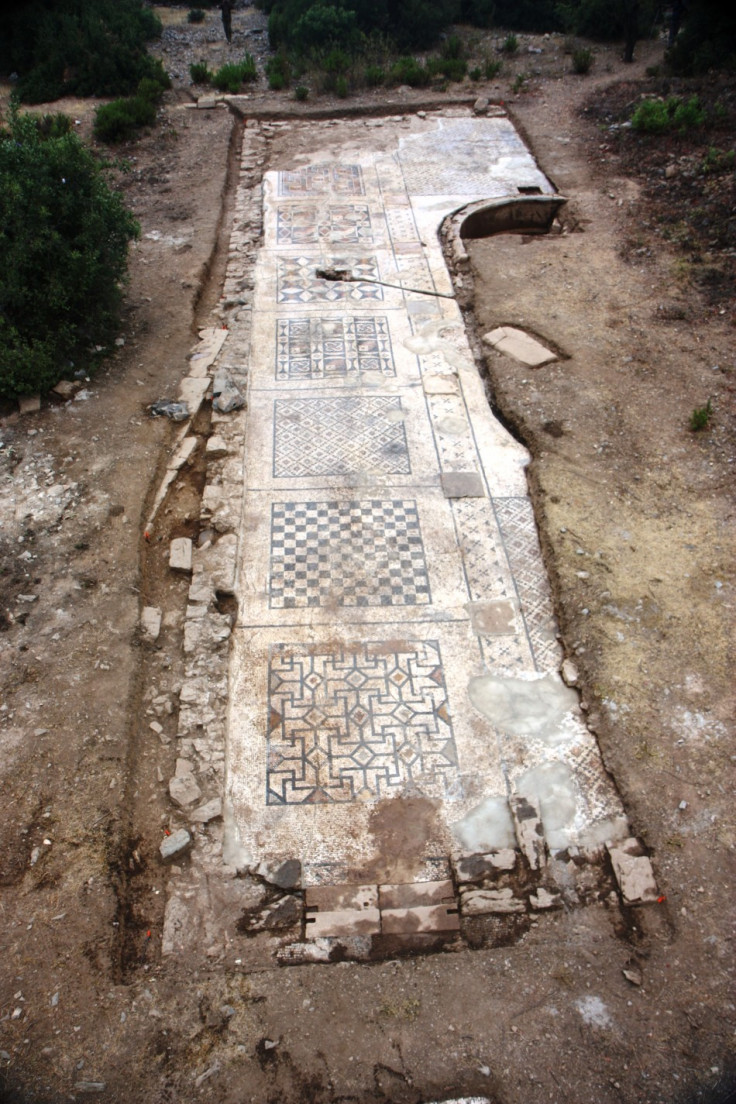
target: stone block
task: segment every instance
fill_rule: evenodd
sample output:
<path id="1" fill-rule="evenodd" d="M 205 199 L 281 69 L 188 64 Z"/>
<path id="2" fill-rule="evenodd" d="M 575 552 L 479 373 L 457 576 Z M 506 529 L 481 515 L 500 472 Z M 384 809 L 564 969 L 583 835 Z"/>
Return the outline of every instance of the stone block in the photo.
<path id="1" fill-rule="evenodd" d="M 71 399 L 77 391 L 81 388 L 81 382 L 73 380 L 60 380 L 52 389 L 53 393 L 57 394 L 64 399 Z"/>
<path id="2" fill-rule="evenodd" d="M 18 398 L 19 411 L 21 415 L 39 412 L 41 408 L 41 399 L 39 394 L 23 396 Z"/>
<path id="3" fill-rule="evenodd" d="M 210 385 L 209 377 L 196 377 L 188 376 L 183 379 L 179 388 L 179 401 L 186 404 L 192 416 L 197 412 Z"/>
<path id="4" fill-rule="evenodd" d="M 318 912 L 307 915 L 305 931 L 307 938 L 335 937 L 379 934 L 381 926 L 379 909 L 374 908 L 365 908 L 361 909 Z"/>
<path id="5" fill-rule="evenodd" d="M 165 837 L 159 848 L 160 856 L 164 862 L 169 862 L 181 857 L 189 851 L 193 845 L 193 838 L 187 830 L 182 828 Z"/>
<path id="6" fill-rule="evenodd" d="M 419 906 L 411 908 L 381 909 L 381 927 L 383 935 L 402 935 L 454 931 L 459 931 L 459 916 L 456 906 L 441 905 Z"/>
<path id="7" fill-rule="evenodd" d="M 520 849 L 526 858 L 532 870 L 538 870 L 544 866 L 545 858 L 545 843 L 539 806 L 531 798 L 519 795 L 514 795 L 509 798 L 509 804 L 518 844 Z"/>
<path id="8" fill-rule="evenodd" d="M 192 572 L 192 540 L 188 538 L 175 538 L 170 545 L 169 565 L 172 570 L 181 571 L 187 573 Z"/>
<path id="9" fill-rule="evenodd" d="M 141 630 L 145 638 L 153 641 L 157 640 L 161 628 L 162 612 L 160 608 L 154 607 L 144 607 L 141 613 L 140 622 Z"/>
<path id="10" fill-rule="evenodd" d="M 433 882 L 421 882 L 378 886 L 380 909 L 385 910 L 402 909 L 448 904 L 454 904 L 455 896 L 453 882 L 449 880 Z"/>
<path id="11" fill-rule="evenodd" d="M 515 868 L 517 859 L 517 852 L 509 847 L 492 852 L 468 856 L 461 859 L 456 863 L 456 874 L 458 882 L 462 884 L 478 883 L 495 878 L 500 873 L 511 871 Z"/>
<path id="12" fill-rule="evenodd" d="M 227 444 L 223 438 L 218 435 L 214 435 L 207 440 L 205 453 L 208 460 L 213 460 L 225 457 L 228 453 L 228 449 Z"/>
<path id="13" fill-rule="evenodd" d="M 616 879 L 625 905 L 637 905 L 656 902 L 658 895 L 658 891 L 651 863 L 639 841 L 635 838 L 630 838 L 614 846 L 607 847 Z"/>
<path id="14" fill-rule="evenodd" d="M 178 471 L 190 460 L 197 447 L 198 442 L 196 437 L 192 436 L 186 436 L 176 449 L 167 466 L 170 471 Z"/>
<path id="15" fill-rule="evenodd" d="M 483 340 L 497 350 L 530 367 L 540 367 L 557 359 L 556 355 L 536 339 L 532 337 L 524 331 L 513 327 L 499 327 L 484 335 Z"/>
<path id="16" fill-rule="evenodd" d="M 529 899 L 532 909 L 539 911 L 544 910 L 558 909 L 562 907 L 562 902 L 560 894 L 551 892 L 543 887 L 539 887 L 535 893 L 531 893 Z"/>
<path id="17" fill-rule="evenodd" d="M 260 863 L 256 870 L 257 875 L 272 884 L 284 890 L 297 888 L 300 884 L 302 871 L 301 861 L 296 858 L 284 861 L 269 862 L 265 861 Z"/>
<path id="18" fill-rule="evenodd" d="M 461 905 L 463 914 L 467 916 L 475 915 L 520 913 L 526 911 L 524 902 L 514 897 L 512 889 L 508 888 L 497 890 L 480 889 L 465 891 L 461 891 Z"/>
<path id="19" fill-rule="evenodd" d="M 305 901 L 307 909 L 314 909 L 324 911 L 338 911 L 343 910 L 354 911 L 369 908 L 378 909 L 378 887 L 374 885 L 327 885 L 323 886 L 308 887 L 305 892 Z"/>

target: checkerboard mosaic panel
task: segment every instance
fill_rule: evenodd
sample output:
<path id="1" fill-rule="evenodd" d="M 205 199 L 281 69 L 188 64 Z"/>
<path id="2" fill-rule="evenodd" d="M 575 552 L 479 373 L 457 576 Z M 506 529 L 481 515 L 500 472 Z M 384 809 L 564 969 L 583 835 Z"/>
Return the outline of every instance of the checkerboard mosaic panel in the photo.
<path id="1" fill-rule="evenodd" d="M 383 300 L 383 290 L 380 284 L 365 282 L 380 280 L 376 258 L 372 256 L 344 256 L 327 258 L 317 255 L 305 255 L 296 257 L 280 257 L 277 262 L 277 302 L 283 303 L 336 302 L 344 300 Z M 349 281 L 329 280 L 316 276 L 316 270 L 330 267 L 349 271 L 353 278 Z"/>
<path id="2" fill-rule="evenodd" d="M 396 375 L 387 317 L 378 315 L 361 317 L 348 315 L 337 318 L 311 317 L 278 319 L 276 323 L 276 355 L 275 378 L 282 381 L 308 379 L 313 380 L 342 378 L 355 373 L 375 373 L 384 376 Z"/>
<path id="3" fill-rule="evenodd" d="M 274 433 L 273 474 L 275 478 L 337 476 L 369 470 L 384 475 L 403 475 L 412 473 L 400 398 L 396 396 L 348 397 L 344 396 L 309 398 L 300 395 L 274 401 Z"/>
<path id="4" fill-rule="evenodd" d="M 374 801 L 404 792 L 442 798 L 457 785 L 458 762 L 439 645 L 436 641 L 420 641 L 393 648 L 385 643 L 366 643 L 356 647 L 330 648 L 324 645 L 278 644 L 271 649 L 269 664 L 268 744 L 267 749 L 267 805 Z"/>
<path id="5" fill-rule="evenodd" d="M 325 195 L 331 192 L 336 195 L 351 196 L 361 196 L 365 194 L 362 171 L 359 165 L 325 162 L 300 169 L 278 172 L 278 194 L 282 197 L 292 197 Z"/>
<path id="6" fill-rule="evenodd" d="M 416 502 L 411 500 L 373 500 L 362 501 L 288 502 L 272 505 L 269 598 L 270 608 L 285 609 L 327 606 L 355 607 L 427 605 L 432 601 Z"/>
<path id="7" fill-rule="evenodd" d="M 373 244 L 373 232 L 369 208 L 365 205 L 349 205 L 331 206 L 325 211 L 319 211 L 312 205 L 290 205 L 280 207 L 277 213 L 277 245 L 297 245 L 314 244 L 322 242 L 335 245 L 356 244 Z"/>

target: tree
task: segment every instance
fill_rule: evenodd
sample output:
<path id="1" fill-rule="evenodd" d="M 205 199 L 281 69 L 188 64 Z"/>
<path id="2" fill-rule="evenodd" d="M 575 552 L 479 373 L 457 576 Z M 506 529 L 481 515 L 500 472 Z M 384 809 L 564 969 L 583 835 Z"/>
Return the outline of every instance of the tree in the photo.
<path id="1" fill-rule="evenodd" d="M 0 395 L 11 397 L 47 390 L 77 367 L 90 365 L 96 346 L 104 346 L 114 334 L 119 317 L 129 241 L 139 233 L 138 224 L 106 181 L 99 163 L 72 132 L 64 132 L 69 121 L 57 116 L 48 121 L 12 112 L 8 128 L 0 131 L 0 254 L 4 259 L 0 272 Z"/>

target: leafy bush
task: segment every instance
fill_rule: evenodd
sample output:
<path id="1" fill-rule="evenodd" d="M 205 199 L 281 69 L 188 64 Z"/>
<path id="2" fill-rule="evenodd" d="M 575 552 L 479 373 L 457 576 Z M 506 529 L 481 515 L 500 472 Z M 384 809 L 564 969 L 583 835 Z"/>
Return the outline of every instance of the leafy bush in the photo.
<path id="1" fill-rule="evenodd" d="M 343 99 L 348 97 L 348 84 L 345 76 L 341 75 L 336 80 L 335 90 L 337 97 Z"/>
<path id="2" fill-rule="evenodd" d="M 397 84 L 405 84 L 414 87 L 423 87 L 430 83 L 432 74 L 429 69 L 424 66 L 411 56 L 405 56 L 398 59 L 391 69 L 391 80 Z"/>
<path id="3" fill-rule="evenodd" d="M 501 47 L 502 51 L 510 56 L 514 55 L 518 52 L 519 44 L 518 38 L 514 33 L 508 34 Z"/>
<path id="4" fill-rule="evenodd" d="M 156 66 L 145 50 L 145 42 L 161 33 L 161 24 L 151 9 L 143 6 L 141 0 L 35 0 L 31 3 L 5 5 L 0 20 L 0 71 L 19 73 L 17 91 L 21 100 L 31 103 L 50 101 L 64 95 L 101 96 L 131 94 L 142 77 L 153 75 Z"/>
<path id="5" fill-rule="evenodd" d="M 470 70 L 468 74 L 471 80 L 475 82 L 479 81 L 483 75 L 481 67 L 475 67 Z"/>
<path id="6" fill-rule="evenodd" d="M 726 150 L 721 150 L 710 146 L 701 163 L 701 170 L 704 175 L 732 172 L 736 164 L 736 150 L 732 149 Z"/>
<path id="7" fill-rule="evenodd" d="M 382 67 L 375 65 L 368 65 L 365 70 L 365 82 L 368 87 L 377 87 L 383 85 L 386 79 L 385 71 Z"/>
<path id="8" fill-rule="evenodd" d="M 699 432 L 705 429 L 709 426 L 712 415 L 712 404 L 709 398 L 704 406 L 694 408 L 691 414 L 689 424 L 690 430 L 694 432 Z"/>
<path id="9" fill-rule="evenodd" d="M 702 125 L 706 117 L 705 111 L 702 107 L 697 96 L 692 96 L 687 102 L 676 96 L 671 96 L 666 100 L 642 99 L 632 116 L 631 123 L 633 129 L 643 133 L 658 134 L 674 130 L 683 132 Z"/>
<path id="10" fill-rule="evenodd" d="M 251 82 L 257 80 L 257 69 L 255 61 L 252 55 L 246 53 L 240 62 L 225 64 L 212 75 L 211 82 L 218 90 L 228 92 L 232 94 L 237 94 L 242 84 L 246 82 Z"/>
<path id="11" fill-rule="evenodd" d="M 298 101 L 303 102 L 307 100 L 309 95 L 309 90 L 305 85 L 300 85 L 295 88 L 294 92 L 295 98 Z"/>
<path id="12" fill-rule="evenodd" d="M 157 79 L 143 77 L 139 82 L 136 96 L 121 98 L 99 107 L 95 112 L 94 135 L 98 140 L 111 144 L 127 140 L 133 137 L 140 128 L 154 124 L 157 116 L 157 106 L 162 97 L 164 89 L 171 85 L 168 77 L 162 70 Z"/>
<path id="13" fill-rule="evenodd" d="M 442 72 L 450 81 L 461 82 L 465 77 L 467 70 L 467 63 L 464 59 L 458 58 L 445 58 L 442 62 Z"/>
<path id="14" fill-rule="evenodd" d="M 587 48 L 577 48 L 572 55 L 572 64 L 573 72 L 580 75 L 588 74 L 592 66 L 593 60 L 593 54 L 591 50 Z"/>
<path id="15" fill-rule="evenodd" d="M 282 89 L 288 85 L 290 78 L 290 67 L 286 55 L 279 53 L 269 59 L 266 65 L 266 75 L 268 80 L 269 88 L 277 91 Z"/>
<path id="16" fill-rule="evenodd" d="M 205 22 L 206 14 L 201 8 L 194 8 L 189 10 L 187 17 L 188 24 L 197 24 Z"/>
<path id="17" fill-rule="evenodd" d="M 127 243 L 139 233 L 138 225 L 106 182 L 98 163 L 73 132 L 44 138 L 42 121 L 12 112 L 8 129 L 0 131 L 0 255 L 4 256 L 0 272 L 0 395 L 10 397 L 48 390 L 75 365 L 89 367 L 93 346 L 107 344 L 118 325 L 122 282 L 126 274 Z"/>
<path id="18" fill-rule="evenodd" d="M 486 59 L 484 66 L 484 75 L 487 80 L 492 80 L 498 75 L 502 67 L 502 61 L 497 60 Z"/>
<path id="19" fill-rule="evenodd" d="M 189 71 L 192 82 L 196 84 L 208 84 L 211 82 L 213 75 L 206 62 L 202 61 L 190 64 Z"/>

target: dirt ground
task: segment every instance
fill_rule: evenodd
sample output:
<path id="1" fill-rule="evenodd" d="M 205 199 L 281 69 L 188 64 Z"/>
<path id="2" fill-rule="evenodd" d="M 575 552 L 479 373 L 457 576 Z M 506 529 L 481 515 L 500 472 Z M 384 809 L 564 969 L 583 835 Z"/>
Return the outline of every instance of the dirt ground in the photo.
<path id="1" fill-rule="evenodd" d="M 199 327 L 216 321 L 244 119 L 226 109 L 189 111 L 188 61 L 204 56 L 214 65 L 226 54 L 216 22 L 190 31 L 172 10 L 162 55 L 176 77 L 157 129 L 119 152 L 128 164 L 116 176 L 140 223 L 119 347 L 107 368 L 69 402 L 46 397 L 38 415 L 5 410 L 0 423 L 0 685 L 0 1100 L 53 1102 L 94 1096 L 108 1101 L 409 1102 L 476 1094 L 499 1104 L 684 1104 L 732 1100 L 736 1083 L 734 978 L 733 647 L 734 302 L 694 283 L 676 243 L 654 232 L 647 180 L 585 101 L 615 82 L 637 80 L 662 57 L 659 43 L 642 46 L 632 67 L 600 48 L 590 77 L 574 77 L 560 39 L 522 37 L 520 54 L 493 83 L 461 90 L 503 100 L 545 172 L 568 199 L 560 232 L 543 237 L 499 237 L 470 245 L 473 285 L 467 320 L 479 336 L 498 324 L 521 324 L 557 347 L 559 362 L 534 372 L 493 353 L 483 363 L 492 403 L 533 452 L 530 479 L 564 647 L 578 666 L 587 714 L 636 831 L 650 849 L 663 900 L 648 909 L 623 911 L 611 901 L 541 917 L 510 945 L 372 964 L 250 968 L 203 954 L 181 960 L 160 958 L 164 881 L 155 856 L 169 813 L 163 777 L 175 754 L 165 740 L 176 699 L 186 587 L 162 571 L 167 538 L 194 531 L 200 482 L 196 468 L 175 490 L 153 542 L 143 539 L 143 524 L 172 439 L 172 425 L 147 413 L 150 402 L 175 393 Z M 300 111 L 307 142 L 309 112 L 363 108 L 393 114 L 421 108 L 423 96 L 405 92 L 300 104 L 260 88 L 252 93 L 250 113 Z M 138 612 L 153 594 L 165 610 L 164 634 L 155 649 L 139 638 Z M 264 43 L 258 13 L 236 13 L 235 40 Z M 260 171 L 288 156 L 291 141 L 274 131 L 266 138 Z M 91 104 L 61 103 L 85 135 L 91 131 Z M 688 419 L 710 398 L 714 415 L 706 431 L 691 433 Z M 160 720 L 164 739 L 151 750 L 151 718 Z M 528 75 L 522 91 L 512 91 L 516 72 Z"/>

